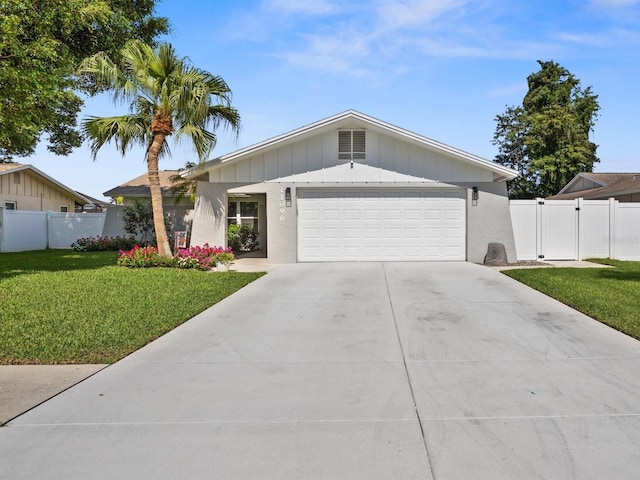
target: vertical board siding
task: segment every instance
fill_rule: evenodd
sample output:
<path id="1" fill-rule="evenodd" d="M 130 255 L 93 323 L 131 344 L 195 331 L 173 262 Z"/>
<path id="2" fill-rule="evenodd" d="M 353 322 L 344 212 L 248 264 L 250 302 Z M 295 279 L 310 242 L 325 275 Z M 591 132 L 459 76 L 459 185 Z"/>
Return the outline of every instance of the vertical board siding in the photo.
<path id="1" fill-rule="evenodd" d="M 36 175 L 27 170 L 22 170 L 18 172 L 10 172 L 0 176 L 0 202 L 9 201 L 17 201 L 19 210 L 39 211 L 58 210 L 61 205 L 68 205 L 72 211 L 76 200 L 66 191 Z M 14 173 L 20 173 L 20 184 L 14 182 Z"/>
<path id="2" fill-rule="evenodd" d="M 350 162 L 339 162 L 337 156 L 337 131 L 330 131 L 270 150 L 264 153 L 226 164 L 222 164 L 212 170 L 210 178 L 212 182 L 235 182 L 254 183 L 283 180 L 305 182 L 313 181 L 332 182 L 397 182 L 435 180 L 446 182 L 489 182 L 493 180 L 491 172 L 470 163 L 460 161 L 420 146 L 374 132 L 367 131 L 366 142 L 366 160 L 354 160 L 354 168 L 345 178 L 343 169 L 337 168 Z M 357 168 L 356 164 L 365 165 L 370 168 Z"/>
<path id="3" fill-rule="evenodd" d="M 264 159 L 263 155 L 259 155 L 251 158 L 250 162 L 251 164 L 251 176 L 250 183 L 256 183 L 261 182 L 265 178 Z"/>
<path id="4" fill-rule="evenodd" d="M 314 171 L 321 170 L 323 165 L 322 154 L 322 138 L 318 136 L 310 138 L 305 144 L 306 144 L 305 154 L 307 158 L 306 162 L 308 171 Z"/>
<path id="5" fill-rule="evenodd" d="M 237 164 L 237 182 L 251 182 L 251 175 L 252 163 L 250 160 L 245 162 L 241 162 Z"/>

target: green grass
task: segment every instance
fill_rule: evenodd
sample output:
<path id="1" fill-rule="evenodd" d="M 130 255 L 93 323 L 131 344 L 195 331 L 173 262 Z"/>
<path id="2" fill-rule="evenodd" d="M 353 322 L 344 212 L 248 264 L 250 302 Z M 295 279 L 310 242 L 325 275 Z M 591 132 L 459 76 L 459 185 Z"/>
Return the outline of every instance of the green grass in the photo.
<path id="1" fill-rule="evenodd" d="M 640 262 L 632 262 L 603 259 L 593 259 L 589 261 L 613 266 L 615 268 L 595 268 L 591 269 L 565 268 L 546 268 L 505 270 L 505 274 L 570 306 L 601 322 L 640 340 Z"/>
<path id="2" fill-rule="evenodd" d="M 216 273 L 168 268 L 129 269 L 116 266 L 117 252 L 97 252 L 77 253 L 66 250 L 49 250 L 45 251 L 0 254 L 0 364 L 111 363 L 138 349 L 251 282 L 260 277 L 263 273 Z"/>

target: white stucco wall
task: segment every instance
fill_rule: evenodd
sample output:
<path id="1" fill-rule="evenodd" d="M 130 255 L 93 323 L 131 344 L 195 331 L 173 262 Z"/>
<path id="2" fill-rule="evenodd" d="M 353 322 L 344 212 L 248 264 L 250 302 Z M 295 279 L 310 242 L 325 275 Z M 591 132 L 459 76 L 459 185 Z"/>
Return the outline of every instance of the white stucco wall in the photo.
<path id="1" fill-rule="evenodd" d="M 297 213 L 296 209 L 297 187 L 311 188 L 342 187 L 375 187 L 372 183 L 362 184 L 331 182 L 298 184 L 290 182 L 266 182 L 257 184 L 241 185 L 234 183 L 213 184 L 204 182 L 198 185 L 198 198 L 194 215 L 194 226 L 191 241 L 192 245 L 201 245 L 205 243 L 212 245 L 226 245 L 226 213 L 227 191 L 238 193 L 262 193 L 266 195 L 267 235 L 266 248 L 269 263 L 295 263 L 297 259 Z M 483 263 L 489 242 L 497 242 L 505 245 L 509 261 L 515 261 L 516 255 L 506 186 L 504 182 L 488 182 L 484 183 L 463 183 L 451 186 L 467 188 L 467 260 L 476 263 Z M 284 193 L 287 187 L 291 188 L 292 198 L 292 207 L 284 206 Z M 479 197 L 477 205 L 473 206 L 471 189 L 474 185 L 479 187 Z M 402 187 L 415 188 L 415 183 L 394 183 L 393 187 Z M 438 188 L 438 184 L 430 184 L 424 188 Z"/>
<path id="2" fill-rule="evenodd" d="M 509 262 L 516 262 L 516 256 L 515 245 L 506 182 L 492 182 L 490 183 L 466 183 L 459 185 L 468 187 L 467 210 L 467 260 L 476 263 L 482 263 L 487 252 L 488 243 L 495 242 L 504 244 Z M 476 185 L 479 190 L 477 205 L 473 205 L 471 188 Z"/>
<path id="3" fill-rule="evenodd" d="M 227 193 L 265 194 L 266 198 L 267 256 L 271 263 L 292 263 L 297 261 L 297 224 L 296 199 L 297 188 L 360 187 L 428 188 L 453 187 L 467 189 L 466 224 L 467 261 L 482 262 L 490 242 L 504 243 L 510 260 L 516 259 L 506 185 L 504 181 L 495 181 L 495 177 L 506 178 L 515 173 L 467 153 L 355 113 L 349 113 L 339 120 L 300 130 L 292 135 L 285 135 L 272 142 L 268 141 L 219 158 L 205 167 L 209 176 L 209 182 L 199 182 L 191 244 L 223 244 L 226 240 L 226 223 Z M 338 159 L 338 132 L 343 129 L 364 129 L 366 133 L 366 159 L 351 161 Z M 470 189 L 476 185 L 480 191 L 479 204 L 473 205 Z M 284 205 L 284 190 L 291 188 L 292 204 L 289 208 Z"/>

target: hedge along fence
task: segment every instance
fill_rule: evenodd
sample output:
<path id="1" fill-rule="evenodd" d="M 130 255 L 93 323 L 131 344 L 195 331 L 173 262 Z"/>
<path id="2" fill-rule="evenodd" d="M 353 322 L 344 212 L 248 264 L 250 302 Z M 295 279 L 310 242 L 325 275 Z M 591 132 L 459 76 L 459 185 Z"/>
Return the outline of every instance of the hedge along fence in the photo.
<path id="1" fill-rule="evenodd" d="M 0 252 L 13 252 L 50 249 L 71 249 L 71 244 L 79 238 L 102 235 L 105 219 L 105 213 L 70 213 L 11 210 L 0 207 Z"/>

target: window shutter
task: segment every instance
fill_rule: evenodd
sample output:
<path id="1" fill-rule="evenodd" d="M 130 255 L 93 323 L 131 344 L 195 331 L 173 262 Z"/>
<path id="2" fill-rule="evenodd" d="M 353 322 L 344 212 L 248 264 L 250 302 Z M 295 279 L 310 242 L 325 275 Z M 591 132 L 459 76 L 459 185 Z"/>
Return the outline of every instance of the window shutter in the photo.
<path id="1" fill-rule="evenodd" d="M 366 152 L 366 138 L 364 130 L 343 130 L 338 132 L 338 160 L 361 160 L 366 158 L 365 154 Z"/>
<path id="2" fill-rule="evenodd" d="M 352 147 L 353 155 L 353 159 L 365 159 L 365 131 L 353 131 L 353 149 Z"/>
<path id="3" fill-rule="evenodd" d="M 338 131 L 338 159 L 343 160 L 351 160 L 351 131 Z"/>

